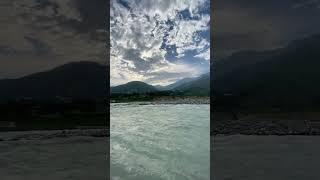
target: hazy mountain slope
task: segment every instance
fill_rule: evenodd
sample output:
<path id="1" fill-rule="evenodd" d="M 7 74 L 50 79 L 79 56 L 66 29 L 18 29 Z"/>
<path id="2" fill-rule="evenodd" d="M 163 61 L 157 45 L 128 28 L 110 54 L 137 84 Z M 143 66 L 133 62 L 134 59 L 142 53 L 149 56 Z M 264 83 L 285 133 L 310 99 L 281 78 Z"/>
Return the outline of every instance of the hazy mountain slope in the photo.
<path id="1" fill-rule="evenodd" d="M 69 97 L 82 98 L 86 98 L 105 97 L 107 93 L 106 83 L 107 78 L 107 71 L 106 66 L 101 65 L 97 63 L 89 62 L 76 62 L 72 63 L 66 64 L 49 71 L 45 72 L 37 73 L 23 77 L 24 78 L 12 79 L 0 80 L 0 99 L 11 99 L 19 97 L 48 98 L 53 98 L 57 96 Z"/>
<path id="2" fill-rule="evenodd" d="M 182 79 L 177 81 L 173 83 L 166 86 L 159 85 L 153 86 L 158 89 L 156 90 L 163 91 L 172 90 L 176 88 L 177 87 L 190 82 L 196 79 L 197 78 L 184 78 Z"/>
<path id="3" fill-rule="evenodd" d="M 183 95 L 194 96 L 209 96 L 210 94 L 210 73 L 208 73 L 196 78 L 193 79 L 193 80 L 186 83 L 184 83 L 174 88 L 173 91 L 177 91 L 182 92 Z"/>
<path id="4" fill-rule="evenodd" d="M 197 78 L 184 78 L 180 80 L 179 80 L 174 83 L 171 84 L 167 86 L 166 87 L 167 90 L 172 90 L 178 87 L 184 85 L 182 84 L 186 84 L 190 82 L 195 80 Z"/>
<path id="5" fill-rule="evenodd" d="M 260 54 L 262 56 L 255 57 L 250 53 L 246 55 L 247 57 L 238 58 L 236 57 L 229 57 L 229 61 L 237 64 L 236 69 L 227 63 L 217 63 L 216 67 L 217 75 L 213 80 L 215 93 L 231 93 L 238 95 L 249 97 L 269 98 L 281 101 L 292 99 L 302 102 L 302 101 L 315 100 L 320 97 L 320 87 L 319 83 L 320 73 L 319 69 L 320 65 L 320 35 L 315 35 L 313 36 L 293 42 L 286 47 L 268 52 L 264 52 Z"/>

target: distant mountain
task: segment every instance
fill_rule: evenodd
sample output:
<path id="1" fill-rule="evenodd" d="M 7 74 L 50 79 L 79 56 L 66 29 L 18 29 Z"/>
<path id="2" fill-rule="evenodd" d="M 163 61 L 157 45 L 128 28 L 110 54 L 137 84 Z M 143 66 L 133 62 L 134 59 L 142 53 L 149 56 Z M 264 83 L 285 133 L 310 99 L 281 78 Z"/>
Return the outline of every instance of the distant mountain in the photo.
<path id="1" fill-rule="evenodd" d="M 167 86 L 157 85 L 153 86 L 159 91 L 163 91 L 167 90 Z"/>
<path id="2" fill-rule="evenodd" d="M 214 85 L 214 91 L 216 94 L 231 93 L 245 98 L 258 99 L 263 99 L 267 101 L 282 102 L 289 103 L 291 100 L 301 104 L 313 101 L 320 101 L 320 84 L 318 83 L 320 78 L 320 73 L 319 69 L 320 65 L 320 35 L 315 35 L 310 37 L 294 41 L 287 46 L 283 48 L 276 49 L 271 51 L 259 52 L 251 52 L 237 53 L 223 60 L 217 61 L 214 66 L 215 72 L 215 77 L 213 81 Z"/>
<path id="3" fill-rule="evenodd" d="M 43 99 L 49 99 L 57 97 L 55 96 L 78 98 L 101 98 L 106 97 L 107 92 L 106 87 L 107 71 L 106 66 L 97 63 L 91 62 L 75 62 L 63 65 L 46 72 L 37 73 L 20 78 L 16 79 L 10 79 L 0 80 L 0 99 L 4 100 L 13 99 L 21 97 L 29 97 Z"/>
<path id="4" fill-rule="evenodd" d="M 148 93 L 157 92 L 158 90 L 153 86 L 143 82 L 139 81 L 133 81 L 125 84 L 113 87 L 111 87 L 111 94 L 136 94 L 134 93 L 140 94 L 144 94 Z"/>
<path id="5" fill-rule="evenodd" d="M 209 73 L 196 78 L 185 78 L 167 86 L 153 86 L 143 82 L 138 81 L 134 81 L 121 85 L 113 87 L 111 87 L 111 93 L 114 94 L 133 94 L 135 93 L 140 94 L 153 93 L 157 93 L 161 96 L 161 92 L 166 92 L 171 94 L 172 95 L 176 95 L 197 96 L 208 96 L 210 93 L 210 77 Z"/>
<path id="6" fill-rule="evenodd" d="M 157 90 L 162 91 L 167 91 L 175 89 L 177 87 L 190 82 L 196 79 L 197 78 L 185 78 L 181 79 L 173 83 L 166 86 L 158 85 L 154 86 Z"/>
<path id="7" fill-rule="evenodd" d="M 190 82 L 195 80 L 196 79 L 198 78 L 184 78 L 180 80 L 179 80 L 174 83 L 171 84 L 167 86 L 166 87 L 167 90 L 174 90 L 175 88 L 179 88 L 178 87 L 183 85 L 186 84 L 190 83 Z"/>
<path id="8" fill-rule="evenodd" d="M 183 95 L 194 96 L 209 96 L 210 94 L 210 73 L 206 73 L 208 74 L 204 74 L 197 78 L 195 78 L 189 79 L 189 81 L 181 84 L 172 89 L 173 91 L 177 91 L 182 92 Z"/>
<path id="9" fill-rule="evenodd" d="M 13 79 L 6 79 L 0 80 L 0 101 L 26 97 L 37 99 L 53 99 L 57 97 L 84 98 L 105 98 L 109 92 L 109 88 L 107 88 L 107 82 L 108 76 L 106 66 L 92 62 L 73 62 L 60 66 L 48 71 L 32 74 L 21 78 Z M 112 94 L 130 94 L 137 93 L 139 94 L 154 93 L 165 91 L 173 95 L 176 93 L 180 95 L 200 96 L 209 95 L 209 89 L 210 81 L 209 74 L 196 78 L 186 78 L 169 85 L 160 90 L 153 86 L 143 82 L 134 81 L 121 85 L 110 88 Z"/>

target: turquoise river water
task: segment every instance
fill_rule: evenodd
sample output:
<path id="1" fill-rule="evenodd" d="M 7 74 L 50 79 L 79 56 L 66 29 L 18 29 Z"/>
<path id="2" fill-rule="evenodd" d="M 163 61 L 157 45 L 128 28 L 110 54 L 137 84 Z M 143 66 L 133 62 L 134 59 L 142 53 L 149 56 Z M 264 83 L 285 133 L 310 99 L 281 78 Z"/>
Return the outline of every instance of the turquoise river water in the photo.
<path id="1" fill-rule="evenodd" d="M 209 131 L 210 111 L 208 104 L 199 105 L 180 104 L 174 105 L 150 105 L 152 104 L 143 105 L 136 103 L 115 103 L 111 105 L 111 133 L 110 137 L 111 163 L 110 172 L 112 180 L 210 180 L 210 135 Z"/>

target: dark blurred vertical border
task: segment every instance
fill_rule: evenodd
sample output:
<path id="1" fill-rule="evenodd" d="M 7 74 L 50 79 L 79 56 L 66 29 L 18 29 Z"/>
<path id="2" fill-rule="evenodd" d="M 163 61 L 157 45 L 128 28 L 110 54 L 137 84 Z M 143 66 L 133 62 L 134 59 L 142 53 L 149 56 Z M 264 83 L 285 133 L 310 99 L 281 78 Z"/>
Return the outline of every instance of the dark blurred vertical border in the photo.
<path id="1" fill-rule="evenodd" d="M 253 1 L 247 0 L 222 0 L 211 2 L 211 71 L 211 158 L 211 179 L 218 180 L 228 179 L 241 180 L 280 180 L 303 179 L 315 180 L 320 179 L 318 164 L 320 147 L 320 88 L 319 83 L 320 51 L 320 1 L 286 0 Z"/>
<path id="2" fill-rule="evenodd" d="M 110 95 L 110 0 L 75 0 L 65 1 L 43 0 L 29 0 L 25 1 L 15 0 L 2 0 L 0 4 L 0 180 L 25 179 L 110 179 L 110 146 L 109 141 L 110 127 L 110 105 L 109 101 Z"/>
<path id="3" fill-rule="evenodd" d="M 214 65 L 213 67 L 214 61 L 214 44 L 215 46 L 214 39 L 214 34 L 216 26 L 215 27 L 216 22 L 214 21 L 216 21 L 214 7 L 215 9 L 215 0 L 211 0 L 210 3 L 210 179 L 213 179 L 214 166 L 213 165 L 213 155 L 214 157 L 213 150 L 213 122 L 214 122 L 213 118 L 214 96 L 214 85 L 213 81 L 214 77 Z"/>
<path id="4" fill-rule="evenodd" d="M 106 0 L 107 2 L 106 24 L 107 33 L 106 44 L 106 52 L 107 70 L 107 78 L 105 82 L 106 82 L 106 91 L 107 89 L 106 96 L 106 102 L 105 102 L 107 109 L 106 107 L 107 113 L 106 117 L 107 123 L 107 132 L 108 130 L 106 154 L 107 160 L 107 176 L 108 180 L 111 179 L 110 176 L 110 49 L 111 45 L 110 40 L 110 0 Z"/>

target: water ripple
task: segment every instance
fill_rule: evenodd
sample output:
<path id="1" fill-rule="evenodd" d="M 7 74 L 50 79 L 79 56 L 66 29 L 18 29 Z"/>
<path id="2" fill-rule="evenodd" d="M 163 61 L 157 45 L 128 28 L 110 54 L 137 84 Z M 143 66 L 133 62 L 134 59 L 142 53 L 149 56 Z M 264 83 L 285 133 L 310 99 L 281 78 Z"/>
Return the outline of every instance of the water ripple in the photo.
<path id="1" fill-rule="evenodd" d="M 209 118 L 209 105 L 152 105 L 126 104 L 111 104 L 111 173 L 112 179 L 127 180 L 132 180 L 136 179 L 143 180 L 158 180 L 187 180 L 191 179 L 208 180 L 210 163 L 209 160 L 210 155 Z"/>

